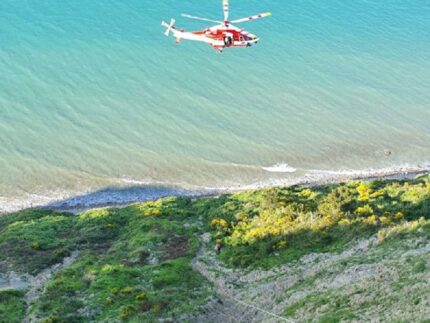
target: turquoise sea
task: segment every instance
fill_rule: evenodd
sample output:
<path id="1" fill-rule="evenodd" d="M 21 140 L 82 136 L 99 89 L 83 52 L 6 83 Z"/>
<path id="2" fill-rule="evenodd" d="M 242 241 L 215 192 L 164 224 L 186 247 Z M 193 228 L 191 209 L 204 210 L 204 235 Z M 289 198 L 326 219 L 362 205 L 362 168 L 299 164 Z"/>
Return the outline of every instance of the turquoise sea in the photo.
<path id="1" fill-rule="evenodd" d="M 83 194 L 78 203 L 119 202 L 167 194 L 188 192 L 202 189 L 295 181 L 334 174 L 395 170 L 404 167 L 427 168 L 430 161 L 430 2 L 422 0 L 230 0 L 230 19 L 239 18 L 268 10 L 274 13 L 272 17 L 239 25 L 262 38 L 259 45 L 246 49 L 232 49 L 218 55 L 207 45 L 189 42 L 176 45 L 173 39 L 164 37 L 161 20 L 177 19 L 176 26 L 190 30 L 206 28 L 208 23 L 181 18 L 182 12 L 220 20 L 222 16 L 221 0 L 154 1 L 144 0 L 0 0 L 0 212 L 38 204 L 45 204 Z"/>

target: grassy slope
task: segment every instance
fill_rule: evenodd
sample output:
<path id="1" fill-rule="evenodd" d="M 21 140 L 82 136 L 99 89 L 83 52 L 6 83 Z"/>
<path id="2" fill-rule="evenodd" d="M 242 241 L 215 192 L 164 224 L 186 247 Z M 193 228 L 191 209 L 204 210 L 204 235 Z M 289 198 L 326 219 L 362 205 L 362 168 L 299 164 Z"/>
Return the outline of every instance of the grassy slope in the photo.
<path id="1" fill-rule="evenodd" d="M 0 322 L 17 323 L 21 322 L 24 316 L 25 310 L 25 303 L 23 299 L 24 295 L 24 291 L 8 290 L 0 290 Z"/>
<path id="2" fill-rule="evenodd" d="M 58 262 L 72 250 L 80 250 L 80 256 L 71 266 L 58 273 L 48 284 L 45 291 L 32 307 L 32 315 L 48 322 L 65 321 L 72 322 L 84 319 L 93 319 L 109 321 L 116 320 L 155 321 L 158 316 L 177 317 L 184 313 L 189 312 L 205 301 L 210 289 L 204 278 L 192 270 L 189 262 L 197 250 L 198 244 L 195 226 L 190 225 L 192 213 L 187 211 L 190 201 L 180 198 L 135 205 L 119 209 L 98 209 L 83 213 L 78 216 L 57 214 L 49 211 L 26 211 L 1 218 L 0 248 L 7 251 L 0 255 L 0 260 L 3 268 L 36 274 L 46 267 Z"/>
<path id="3" fill-rule="evenodd" d="M 430 315 L 429 279 L 430 257 L 430 220 L 420 220 L 396 225 L 391 228 L 381 230 L 377 238 L 368 248 L 334 260 L 326 264 L 322 261 L 315 272 L 305 280 L 288 290 L 288 294 L 303 293 L 304 297 L 285 306 L 284 315 L 301 321 L 308 321 L 317 317 L 319 322 L 336 322 L 344 320 L 351 320 L 368 321 L 377 318 L 383 321 L 391 321 L 395 318 L 399 322 L 424 322 Z"/>
<path id="4" fill-rule="evenodd" d="M 29 210 L 0 217 L 0 272 L 13 271 L 35 275 L 45 268 L 59 262 L 73 250 L 80 250 L 79 258 L 69 267 L 59 272 L 48 284 L 44 292 L 31 307 L 31 314 L 48 322 L 94 320 L 110 322 L 115 320 L 140 321 L 155 321 L 159 318 L 187 318 L 184 314 L 197 310 L 199 305 L 205 303 L 213 290 L 205 278 L 191 268 L 190 259 L 194 257 L 199 247 L 198 235 L 210 231 L 214 242 L 218 242 L 224 247 L 219 257 L 227 266 L 246 268 L 270 268 L 287 263 L 293 263 L 310 252 L 340 252 L 351 246 L 352 242 L 378 233 L 382 238 L 392 228 L 398 228 L 420 218 L 430 219 L 430 192 L 429 177 L 425 176 L 413 181 L 377 181 L 369 183 L 352 182 L 345 184 L 308 188 L 298 187 L 266 189 L 192 201 L 185 198 L 170 198 L 152 202 L 135 204 L 124 208 L 95 209 L 76 216 L 40 210 Z M 1 301 L 0 312 L 15 307 L 16 318 L 18 322 L 24 307 L 22 300 L 23 292 L 0 292 Z M 332 294 L 307 296 L 306 302 L 286 306 L 286 314 L 304 316 L 304 310 L 313 311 L 311 304 L 321 304 L 320 295 L 326 299 L 335 299 Z M 427 274 L 429 265 L 416 259 L 411 266 Z M 335 308 L 326 313 L 328 319 L 337 312 Z M 388 241 L 401 241 L 401 235 L 390 234 L 396 239 Z M 351 305 L 341 303 L 338 307 L 348 309 Z M 346 314 L 337 318 L 349 318 Z"/>

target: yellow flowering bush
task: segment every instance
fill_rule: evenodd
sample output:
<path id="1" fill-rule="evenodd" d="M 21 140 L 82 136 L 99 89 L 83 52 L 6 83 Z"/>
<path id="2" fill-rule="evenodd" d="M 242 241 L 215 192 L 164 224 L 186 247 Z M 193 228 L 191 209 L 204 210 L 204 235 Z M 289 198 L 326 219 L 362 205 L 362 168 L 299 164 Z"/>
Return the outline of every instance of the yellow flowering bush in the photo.
<path id="1" fill-rule="evenodd" d="M 373 210 L 371 206 L 368 204 L 367 204 L 362 207 L 358 207 L 355 212 L 357 215 L 362 216 L 367 216 L 373 214 Z"/>
<path id="2" fill-rule="evenodd" d="M 364 201 L 365 201 L 369 200 L 370 194 L 370 190 L 368 186 L 364 183 L 361 183 L 357 188 L 357 190 L 359 194 L 359 200 Z"/>

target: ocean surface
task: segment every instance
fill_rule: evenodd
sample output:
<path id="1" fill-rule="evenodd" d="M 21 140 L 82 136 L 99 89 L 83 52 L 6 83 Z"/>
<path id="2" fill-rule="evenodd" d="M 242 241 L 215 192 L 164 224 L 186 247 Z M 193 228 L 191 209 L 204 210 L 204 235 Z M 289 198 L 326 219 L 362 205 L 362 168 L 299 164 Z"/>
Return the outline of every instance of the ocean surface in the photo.
<path id="1" fill-rule="evenodd" d="M 239 18 L 268 10 L 274 13 L 272 17 L 239 25 L 261 38 L 261 42 L 252 48 L 227 50 L 217 55 L 208 45 L 185 41 L 178 45 L 163 35 L 161 20 L 177 19 L 176 26 L 195 31 L 207 27 L 208 23 L 181 18 L 181 12 L 220 20 L 222 16 L 221 0 L 158 1 L 142 0 L 0 0 L 0 213 L 29 206 L 56 203 L 84 204 L 129 201 L 172 194 L 187 194 L 207 189 L 285 183 L 339 174 L 430 167 L 430 1 L 418 0 L 230 0 L 230 19 Z"/>

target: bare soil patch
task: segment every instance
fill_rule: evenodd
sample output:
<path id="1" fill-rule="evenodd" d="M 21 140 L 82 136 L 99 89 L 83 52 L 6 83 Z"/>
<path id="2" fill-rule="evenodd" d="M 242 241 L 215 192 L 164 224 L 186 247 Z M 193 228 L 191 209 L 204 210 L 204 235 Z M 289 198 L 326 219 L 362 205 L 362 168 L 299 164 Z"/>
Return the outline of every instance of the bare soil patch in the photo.
<path id="1" fill-rule="evenodd" d="M 173 237 L 167 244 L 164 250 L 164 255 L 160 258 L 163 260 L 175 259 L 186 256 L 188 249 L 188 238 L 183 236 L 176 236 L 178 237 Z"/>

